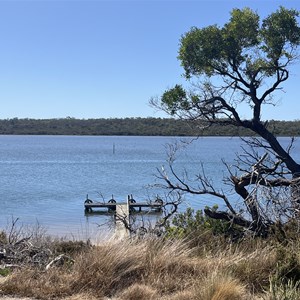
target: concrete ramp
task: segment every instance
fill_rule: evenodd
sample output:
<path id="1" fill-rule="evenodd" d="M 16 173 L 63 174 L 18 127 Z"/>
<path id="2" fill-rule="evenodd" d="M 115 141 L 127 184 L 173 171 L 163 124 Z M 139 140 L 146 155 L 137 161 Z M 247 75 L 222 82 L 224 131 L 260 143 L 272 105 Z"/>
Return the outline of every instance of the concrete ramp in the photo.
<path id="1" fill-rule="evenodd" d="M 116 220 L 115 225 L 115 232 L 113 238 L 116 239 L 122 239 L 126 238 L 130 236 L 130 232 L 128 228 L 130 223 L 129 222 L 129 206 L 127 201 L 126 203 L 116 204 L 116 211 L 115 216 Z"/>

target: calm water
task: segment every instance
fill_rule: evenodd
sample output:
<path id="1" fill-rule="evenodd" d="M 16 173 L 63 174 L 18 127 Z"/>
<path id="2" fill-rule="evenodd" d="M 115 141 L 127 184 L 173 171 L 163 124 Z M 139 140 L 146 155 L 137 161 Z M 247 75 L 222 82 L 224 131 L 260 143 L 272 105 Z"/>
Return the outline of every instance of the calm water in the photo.
<path id="1" fill-rule="evenodd" d="M 190 138 L 158 137 L 116 137 L 66 136 L 0 136 L 0 187 L 1 193 L 0 228 L 4 228 L 12 218 L 20 218 L 20 222 L 27 224 L 33 224 L 37 221 L 46 228 L 49 233 L 62 236 L 71 235 L 78 237 L 94 235 L 96 231 L 105 234 L 109 231 L 107 225 L 97 226 L 111 221 L 111 216 L 85 216 L 83 206 L 86 195 L 95 200 L 110 200 L 112 193 L 117 201 L 124 201 L 128 194 L 133 194 L 135 199 L 153 199 L 157 193 L 163 195 L 164 191 L 149 188 L 149 185 L 156 183 L 157 168 L 168 165 L 166 161 L 168 148 L 167 144 L 183 141 L 188 142 Z M 186 144 L 185 150 L 179 151 L 175 164 L 176 169 L 180 174 L 185 168 L 189 173 L 192 180 L 199 171 L 201 162 L 203 162 L 208 174 L 218 187 L 222 187 L 222 173 L 226 171 L 221 161 L 222 157 L 229 163 L 233 163 L 234 153 L 239 152 L 241 141 L 237 138 L 213 137 L 199 138 L 191 144 Z M 196 198 L 187 198 L 187 204 L 197 208 L 216 203 L 215 199 L 206 198 L 201 202 Z M 300 152 L 300 144 L 298 141 L 294 150 L 295 154 Z M 287 138 L 282 141 L 287 144 Z"/>

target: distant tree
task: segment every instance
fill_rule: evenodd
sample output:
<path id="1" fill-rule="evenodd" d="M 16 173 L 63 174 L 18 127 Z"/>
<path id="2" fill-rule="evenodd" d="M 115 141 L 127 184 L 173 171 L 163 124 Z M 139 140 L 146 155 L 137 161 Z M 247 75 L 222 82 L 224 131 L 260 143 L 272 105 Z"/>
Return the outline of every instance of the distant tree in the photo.
<path id="1" fill-rule="evenodd" d="M 234 174 L 228 166 L 231 175 L 229 179 L 235 191 L 241 198 L 246 210 L 245 214 L 238 213 L 225 195 L 216 191 L 203 173 L 199 178 L 200 184 L 195 188 L 191 187 L 188 183 L 176 176 L 177 182 L 172 182 L 164 172 L 159 173 L 167 184 L 169 189 L 201 195 L 208 194 L 224 199 L 228 211 L 216 211 L 206 208 L 205 213 L 212 218 L 228 220 L 234 223 L 250 229 L 258 234 L 266 234 L 274 220 L 274 208 L 285 221 L 284 212 L 289 212 L 289 217 L 299 215 L 300 200 L 299 193 L 300 164 L 290 155 L 290 147 L 284 148 L 270 129 L 267 121 L 263 121 L 262 116 L 263 107 L 268 104 L 275 105 L 274 96 L 275 92 L 282 89 L 282 85 L 289 77 L 289 67 L 298 57 L 296 50 L 300 42 L 300 28 L 297 21 L 299 14 L 297 10 L 281 7 L 276 11 L 261 21 L 257 13 L 248 8 L 232 10 L 230 20 L 222 27 L 215 25 L 202 28 L 194 27 L 181 38 L 179 53 L 178 57 L 185 71 L 184 75 L 187 80 L 196 80 L 189 91 L 177 84 L 172 88 L 164 92 L 160 98 L 151 100 L 152 104 L 159 107 L 173 116 L 210 126 L 217 124 L 226 126 L 231 125 L 249 130 L 259 137 L 246 141 L 251 147 L 246 156 L 240 157 L 237 165 L 238 171 Z M 285 201 L 279 200 L 279 196 L 268 199 L 265 193 L 257 192 L 260 187 L 268 190 L 268 194 L 278 195 L 278 189 L 292 189 L 291 206 L 285 196 Z M 238 110 L 241 104 L 248 106 L 252 116 L 248 119 L 244 119 Z M 266 153 L 261 153 L 260 149 L 264 149 Z"/>

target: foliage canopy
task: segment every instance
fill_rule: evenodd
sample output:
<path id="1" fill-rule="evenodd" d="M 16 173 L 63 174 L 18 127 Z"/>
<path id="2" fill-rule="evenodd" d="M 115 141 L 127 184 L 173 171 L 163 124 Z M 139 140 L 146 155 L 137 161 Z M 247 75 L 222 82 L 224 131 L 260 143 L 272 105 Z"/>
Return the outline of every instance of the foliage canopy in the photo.
<path id="1" fill-rule="evenodd" d="M 273 224 L 282 222 L 300 215 L 300 165 L 291 155 L 291 145 L 286 148 L 281 145 L 268 123 L 262 119 L 262 111 L 265 104 L 274 104 L 274 96 L 277 90 L 282 89 L 282 85 L 289 77 L 289 66 L 298 59 L 297 48 L 300 43 L 300 28 L 297 20 L 299 11 L 279 7 L 279 9 L 262 20 L 257 13 L 248 8 L 232 10 L 230 20 L 221 27 L 213 25 L 202 28 L 194 27 L 181 38 L 178 58 L 185 71 L 184 75 L 187 80 L 197 79 L 190 90 L 186 90 L 179 84 L 163 93 L 160 100 L 152 103 L 174 116 L 194 122 L 195 127 L 205 124 L 208 128 L 213 125 L 229 125 L 249 130 L 258 137 L 245 141 L 250 148 L 237 157 L 234 171 L 227 165 L 230 176 L 228 180 L 237 194 L 242 200 L 246 213 L 240 214 L 222 191 L 217 191 L 204 174 L 198 176 L 199 183 L 195 188 L 174 173 L 174 169 L 170 164 L 170 169 L 176 179 L 174 183 L 164 171 L 160 173 L 170 190 L 202 195 L 207 194 L 220 198 L 224 201 L 227 211 L 204 210 L 209 217 L 232 222 L 237 225 L 248 228 L 258 234 L 265 235 Z M 246 119 L 240 111 L 241 102 L 249 107 L 250 118 Z M 275 196 L 270 200 L 270 194 Z"/>
<path id="2" fill-rule="evenodd" d="M 230 20 L 221 28 L 215 24 L 204 28 L 194 27 L 181 38 L 178 58 L 181 62 L 187 79 L 196 78 L 204 75 L 206 79 L 202 79 L 201 84 L 202 96 L 194 92 L 187 93 L 180 84 L 164 93 L 161 100 L 163 107 L 173 115 L 188 110 L 203 110 L 201 117 L 209 117 L 207 113 L 207 106 L 214 106 L 210 111 L 210 117 L 222 117 L 230 118 L 231 122 L 240 123 L 241 121 L 236 113 L 237 104 L 243 101 L 247 102 L 253 110 L 253 116 L 256 120 L 260 120 L 261 107 L 262 103 L 269 103 L 272 99 L 272 93 L 290 76 L 287 68 L 293 60 L 297 58 L 296 49 L 300 42 L 300 28 L 297 22 L 297 18 L 299 14 L 296 10 L 281 7 L 261 22 L 258 14 L 249 8 L 232 10 Z M 231 99 L 223 101 L 226 97 Z M 265 89 L 267 83 L 269 87 Z"/>

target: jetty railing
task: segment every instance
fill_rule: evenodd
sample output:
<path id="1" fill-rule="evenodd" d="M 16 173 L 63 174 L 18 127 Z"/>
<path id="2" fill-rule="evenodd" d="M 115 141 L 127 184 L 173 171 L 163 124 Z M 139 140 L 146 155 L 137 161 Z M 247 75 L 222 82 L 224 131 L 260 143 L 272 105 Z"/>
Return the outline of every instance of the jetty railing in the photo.
<path id="1" fill-rule="evenodd" d="M 107 209 L 107 213 L 115 212 L 117 207 L 117 205 L 122 205 L 127 204 L 129 213 L 139 212 L 143 212 L 142 208 L 147 208 L 151 210 L 160 211 L 162 210 L 163 206 L 163 200 L 157 197 L 154 201 L 146 201 L 138 202 L 131 196 L 133 195 L 128 196 L 127 201 L 123 202 L 117 202 L 113 197 L 107 202 L 94 202 L 93 200 L 89 199 L 87 194 L 87 198 L 84 202 L 84 206 L 86 214 L 90 213 L 94 213 L 94 209 Z"/>

